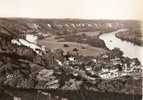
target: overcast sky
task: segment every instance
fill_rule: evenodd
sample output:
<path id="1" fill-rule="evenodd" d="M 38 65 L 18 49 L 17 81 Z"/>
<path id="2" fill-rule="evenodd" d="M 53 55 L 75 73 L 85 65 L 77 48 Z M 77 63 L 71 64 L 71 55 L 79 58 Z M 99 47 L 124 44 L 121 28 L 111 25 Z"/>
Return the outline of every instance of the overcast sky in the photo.
<path id="1" fill-rule="evenodd" d="M 142 19 L 143 17 L 143 0 L 0 0 L 0 17 L 22 17 L 47 18 L 75 18 L 94 19 Z"/>

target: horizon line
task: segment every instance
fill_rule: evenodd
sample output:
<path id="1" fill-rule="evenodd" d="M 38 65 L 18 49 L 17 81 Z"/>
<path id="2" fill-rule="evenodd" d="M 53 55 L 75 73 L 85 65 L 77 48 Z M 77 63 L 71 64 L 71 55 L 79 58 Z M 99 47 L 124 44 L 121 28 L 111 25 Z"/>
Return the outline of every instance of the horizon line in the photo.
<path id="1" fill-rule="evenodd" d="M 121 21 L 119 20 L 124 21 L 129 21 L 127 20 L 132 21 L 143 21 L 140 19 L 121 19 L 123 18 L 119 19 L 115 19 L 105 18 L 106 19 L 102 18 L 80 18 L 66 17 L 65 18 L 63 17 L 64 18 L 59 17 L 55 17 L 51 18 L 50 16 L 50 18 L 46 17 L 18 17 L 16 16 L 12 17 L 14 16 L 10 16 L 4 17 L 6 16 L 0 16 L 0 19 L 5 18 L 9 19 L 7 18 L 12 19 L 44 19 L 42 20 L 47 19 L 47 20 L 50 19 L 48 20 L 52 19 L 51 20 L 55 19 L 60 20 L 65 20 L 63 19 L 67 20 L 65 19 L 70 20 L 117 20 Z"/>

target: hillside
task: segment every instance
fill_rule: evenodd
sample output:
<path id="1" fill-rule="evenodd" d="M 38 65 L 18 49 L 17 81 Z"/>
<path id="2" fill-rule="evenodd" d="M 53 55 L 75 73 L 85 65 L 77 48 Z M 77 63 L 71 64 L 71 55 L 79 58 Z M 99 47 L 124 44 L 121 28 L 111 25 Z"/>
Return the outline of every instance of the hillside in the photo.
<path id="1" fill-rule="evenodd" d="M 137 26 L 139 27 L 138 21 L 119 21 L 83 20 L 75 19 L 77 20 L 69 19 L 31 19 L 1 18 L 0 21 L 0 85 L 0 99 L 4 97 L 1 94 L 4 95 L 15 97 L 25 98 L 25 100 L 29 98 L 35 98 L 35 95 L 39 94 L 41 98 L 42 97 L 49 98 L 53 98 L 56 100 L 64 98 L 67 100 L 77 100 L 82 99 L 82 95 L 87 96 L 91 96 L 91 93 L 95 95 L 87 100 L 91 100 L 96 97 L 98 93 L 104 96 L 103 97 L 98 95 L 100 100 L 104 99 L 105 97 L 109 98 L 104 94 L 107 93 L 111 94 L 111 98 L 114 99 L 118 98 L 118 95 L 122 98 L 125 97 L 129 100 L 128 94 L 136 98 L 136 100 L 140 100 L 142 94 L 142 90 L 141 65 L 137 58 L 132 58 L 124 57 L 123 53 L 120 49 L 116 48 L 109 50 L 106 46 L 103 40 L 101 40 L 98 36 L 104 32 L 110 32 L 122 28 L 129 28 Z M 79 92 L 76 97 L 74 97 L 75 91 L 86 91 L 81 95 Z M 68 93 L 64 97 L 63 95 L 64 91 Z M 114 93 L 118 94 L 114 97 Z M 72 95 L 68 95 L 69 92 Z M 91 32 L 95 32 L 94 34 Z"/>

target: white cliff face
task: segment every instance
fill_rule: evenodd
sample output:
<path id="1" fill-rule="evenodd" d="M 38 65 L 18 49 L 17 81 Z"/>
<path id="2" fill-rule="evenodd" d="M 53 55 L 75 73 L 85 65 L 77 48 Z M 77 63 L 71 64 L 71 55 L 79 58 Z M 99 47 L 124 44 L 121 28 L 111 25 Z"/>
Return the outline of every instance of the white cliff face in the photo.
<path id="1" fill-rule="evenodd" d="M 11 43 L 19 45 L 21 45 L 21 44 L 18 40 L 14 39 L 10 41 L 12 42 Z"/>
<path id="2" fill-rule="evenodd" d="M 33 50 L 38 49 L 42 49 L 40 47 L 35 44 L 29 42 L 23 39 L 17 39 L 19 40 L 14 39 L 10 41 L 14 44 L 21 45 L 22 45 L 32 48 Z"/>
<path id="3" fill-rule="evenodd" d="M 31 48 L 35 51 L 37 49 L 42 49 L 40 47 L 33 43 L 31 43 L 23 39 L 19 39 L 20 43 L 26 46 Z"/>
<path id="4" fill-rule="evenodd" d="M 69 27 L 69 25 L 67 24 L 64 25 L 67 27 Z"/>
<path id="5" fill-rule="evenodd" d="M 74 27 L 75 29 L 75 25 L 74 24 L 70 24 Z"/>
<path id="6" fill-rule="evenodd" d="M 41 47 L 36 44 L 37 43 L 37 39 L 38 37 L 31 34 L 27 34 L 26 37 L 26 39 L 17 39 L 19 40 L 15 39 L 11 40 L 11 41 L 13 44 L 22 45 L 29 47 L 34 50 L 37 54 L 40 54 L 39 50 L 38 52 L 37 49 L 41 50 Z"/>
<path id="7" fill-rule="evenodd" d="M 92 27 L 92 24 L 87 24 L 88 27 Z"/>

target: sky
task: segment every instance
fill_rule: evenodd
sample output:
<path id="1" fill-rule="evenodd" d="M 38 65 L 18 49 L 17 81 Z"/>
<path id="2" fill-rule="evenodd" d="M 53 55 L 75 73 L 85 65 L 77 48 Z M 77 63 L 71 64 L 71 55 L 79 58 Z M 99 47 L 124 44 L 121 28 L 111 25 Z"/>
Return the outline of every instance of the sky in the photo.
<path id="1" fill-rule="evenodd" d="M 41 18 L 73 18 L 92 19 L 139 19 L 139 20 L 143 19 L 143 0 L 0 0 L 0 17 L 22 17 Z"/>

